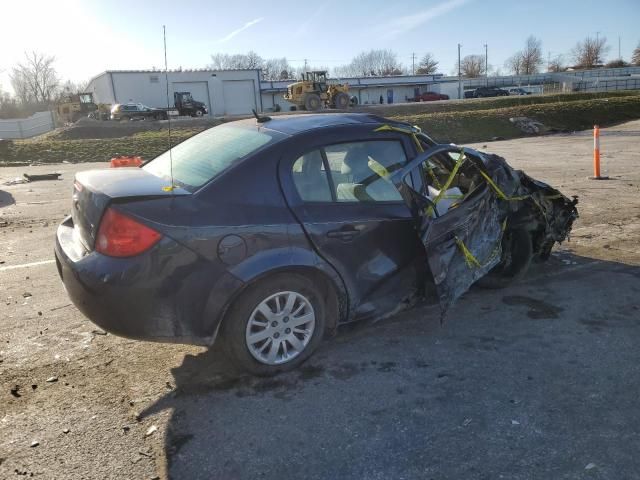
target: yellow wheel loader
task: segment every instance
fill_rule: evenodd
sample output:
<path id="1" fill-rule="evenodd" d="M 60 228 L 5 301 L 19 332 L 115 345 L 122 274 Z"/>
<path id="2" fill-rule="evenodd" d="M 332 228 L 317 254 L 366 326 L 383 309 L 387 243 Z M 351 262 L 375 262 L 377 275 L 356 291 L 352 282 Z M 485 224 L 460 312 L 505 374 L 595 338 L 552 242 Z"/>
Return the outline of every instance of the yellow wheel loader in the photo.
<path id="1" fill-rule="evenodd" d="M 284 95 L 284 99 L 293 104 L 299 109 L 311 111 L 315 111 L 324 107 L 328 108 L 345 109 L 349 106 L 350 98 L 348 93 L 349 89 L 348 84 L 327 84 L 327 71 L 311 71 L 304 74 L 302 80 L 288 85 L 287 91 Z"/>
<path id="2" fill-rule="evenodd" d="M 74 94 L 68 93 L 62 97 L 57 106 L 57 112 L 60 120 L 65 123 L 70 123 L 75 122 L 82 117 L 86 117 L 98 110 L 98 106 L 94 102 L 92 93 L 88 92 Z"/>

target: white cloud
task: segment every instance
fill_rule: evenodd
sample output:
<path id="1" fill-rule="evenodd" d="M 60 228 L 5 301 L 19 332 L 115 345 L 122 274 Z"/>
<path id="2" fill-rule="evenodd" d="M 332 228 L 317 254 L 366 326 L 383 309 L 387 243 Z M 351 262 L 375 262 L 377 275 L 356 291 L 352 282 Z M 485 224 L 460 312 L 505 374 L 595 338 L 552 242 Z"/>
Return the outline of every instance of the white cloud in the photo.
<path id="1" fill-rule="evenodd" d="M 224 37 L 218 40 L 218 43 L 224 43 L 228 41 L 243 31 L 260 22 L 264 19 L 261 17 L 262 18 L 257 18 L 248 22 L 243 26 L 233 31 Z"/>
<path id="2" fill-rule="evenodd" d="M 383 36 L 388 39 L 394 38 L 400 35 L 415 29 L 436 18 L 464 5 L 469 0 L 449 0 L 427 9 L 423 11 L 393 19 L 386 24 L 384 28 Z"/>

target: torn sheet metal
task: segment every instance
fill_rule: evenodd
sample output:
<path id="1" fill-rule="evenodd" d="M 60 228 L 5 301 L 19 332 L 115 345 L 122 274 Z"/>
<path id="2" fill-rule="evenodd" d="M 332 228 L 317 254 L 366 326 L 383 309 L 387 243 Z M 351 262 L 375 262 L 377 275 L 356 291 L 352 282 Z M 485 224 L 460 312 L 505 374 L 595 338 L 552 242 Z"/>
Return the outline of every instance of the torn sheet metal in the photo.
<path id="1" fill-rule="evenodd" d="M 567 238 L 573 222 L 577 217 L 576 198 L 570 200 L 557 190 L 510 167 L 503 158 L 451 145 L 436 145 L 426 151 L 390 177 L 415 215 L 419 235 L 426 249 L 429 266 L 438 294 L 443 314 L 475 282 L 496 267 L 503 259 L 502 238 L 507 229 L 523 228 L 532 234 L 533 254 L 546 260 L 555 242 L 561 242 Z M 437 204 L 442 195 L 430 196 L 434 184 L 446 191 L 463 191 L 463 198 L 453 203 L 443 213 Z"/>

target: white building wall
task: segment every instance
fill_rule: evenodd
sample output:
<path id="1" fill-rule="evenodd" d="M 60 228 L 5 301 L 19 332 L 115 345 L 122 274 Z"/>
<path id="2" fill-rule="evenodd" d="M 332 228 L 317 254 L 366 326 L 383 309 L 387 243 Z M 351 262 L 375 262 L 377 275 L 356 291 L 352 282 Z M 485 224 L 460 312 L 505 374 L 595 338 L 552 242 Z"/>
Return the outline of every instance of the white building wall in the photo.
<path id="1" fill-rule="evenodd" d="M 228 70 L 226 71 L 172 71 L 167 74 L 169 85 L 169 103 L 173 107 L 173 94 L 177 91 L 191 91 L 195 100 L 201 101 L 208 106 L 210 115 L 219 116 L 231 114 L 251 114 L 251 108 L 261 109 L 259 70 Z M 142 103 L 151 107 L 167 107 L 165 73 L 158 71 L 114 71 L 104 73 L 90 81 L 89 90 L 93 92 L 97 103 Z M 250 88 L 233 91 L 245 92 L 250 98 L 235 98 L 232 105 L 225 105 L 224 85 L 229 81 L 244 81 Z"/>
<path id="2" fill-rule="evenodd" d="M 97 103 L 111 104 L 115 103 L 111 82 L 111 76 L 107 73 L 103 73 L 93 78 L 89 83 L 86 90 L 88 92 L 92 92 L 94 97 L 94 102 Z"/>

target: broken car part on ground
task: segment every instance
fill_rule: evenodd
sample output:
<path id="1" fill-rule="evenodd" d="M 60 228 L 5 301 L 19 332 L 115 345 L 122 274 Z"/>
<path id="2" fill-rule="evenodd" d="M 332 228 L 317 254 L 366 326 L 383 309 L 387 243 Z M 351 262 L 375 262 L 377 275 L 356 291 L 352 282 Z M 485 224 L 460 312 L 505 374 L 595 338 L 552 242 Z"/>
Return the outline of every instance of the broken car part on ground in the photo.
<path id="1" fill-rule="evenodd" d="M 58 270 L 73 302 L 87 317 L 106 330 L 129 338 L 211 345 L 219 335 L 234 362 L 252 373 L 268 375 L 298 366 L 314 351 L 325 333 L 348 321 L 386 317 L 435 286 L 444 310 L 479 278 L 497 287 L 522 275 L 533 257 L 545 259 L 554 243 L 564 240 L 577 213 L 574 203 L 555 190 L 511 169 L 502 159 L 459 147 L 439 145 L 411 126 L 368 114 L 287 115 L 226 123 L 202 132 L 141 167 L 82 172 L 75 177 L 72 215 L 58 229 L 55 251 Z"/>

